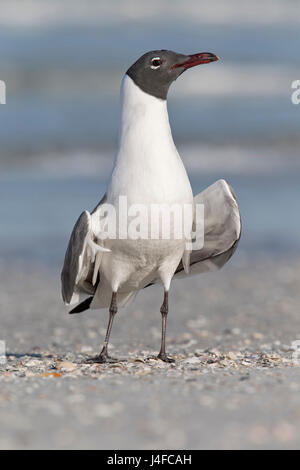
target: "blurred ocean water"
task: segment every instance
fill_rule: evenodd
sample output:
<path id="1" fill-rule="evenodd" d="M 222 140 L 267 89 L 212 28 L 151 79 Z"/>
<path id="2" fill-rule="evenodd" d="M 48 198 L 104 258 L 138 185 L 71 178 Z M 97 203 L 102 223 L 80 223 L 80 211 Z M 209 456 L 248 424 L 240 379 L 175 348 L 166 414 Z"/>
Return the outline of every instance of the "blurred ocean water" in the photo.
<path id="1" fill-rule="evenodd" d="M 44 173 L 25 177 L 13 173 L 0 179 L 0 196 L 2 203 L 0 207 L 1 228 L 0 233 L 0 260 L 21 259 L 57 269 L 61 266 L 69 236 L 76 219 L 83 210 L 92 210 L 105 192 L 105 183 L 96 177 L 77 177 L 67 178 L 47 177 Z M 273 257 L 279 257 L 283 255 L 294 255 L 299 253 L 300 244 L 299 237 L 300 230 L 299 209 L 299 174 L 288 173 L 269 175 L 232 175 L 228 179 L 233 186 L 238 198 L 242 215 L 243 231 L 238 254 L 235 255 L 235 259 L 242 254 L 251 255 L 266 254 Z M 221 176 L 220 174 L 208 174 L 191 178 L 194 193 L 198 193 Z"/>
<path id="2" fill-rule="evenodd" d="M 73 1 L 1 0 L 0 5 L 0 78 L 7 84 L 7 105 L 0 105 L 0 221 L 0 257 L 32 258 L 58 264 L 61 260 L 70 230 L 81 210 L 92 208 L 101 197 L 111 170 L 116 144 L 118 126 L 120 81 L 128 66 L 147 50 L 164 48 L 186 53 L 211 51 L 222 57 L 220 62 L 188 71 L 173 85 L 169 95 L 169 114 L 175 140 L 189 172 L 196 193 L 220 177 L 226 177 L 235 188 L 240 201 L 244 224 L 244 235 L 241 247 L 249 253 L 254 251 L 287 252 L 300 250 L 300 223 L 298 219 L 300 192 L 299 182 L 300 172 L 300 107 L 291 103 L 291 82 L 299 78 L 300 54 L 300 3 L 290 0 L 273 2 L 265 0 L 242 3 L 236 0 L 211 2 L 154 1 L 149 3 L 134 1 Z"/>

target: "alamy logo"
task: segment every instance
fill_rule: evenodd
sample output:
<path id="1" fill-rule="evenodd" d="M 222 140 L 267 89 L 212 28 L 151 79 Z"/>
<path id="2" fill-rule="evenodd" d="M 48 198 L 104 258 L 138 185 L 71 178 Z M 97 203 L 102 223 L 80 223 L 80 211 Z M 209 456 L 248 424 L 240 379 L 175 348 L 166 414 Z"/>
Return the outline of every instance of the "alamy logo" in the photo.
<path id="1" fill-rule="evenodd" d="M 113 239 L 148 240 L 185 240 L 185 248 L 189 251 L 202 249 L 204 245 L 204 204 L 200 203 L 192 204 L 152 204 L 148 205 L 140 204 L 128 204 L 127 196 L 120 196 L 116 206 L 106 203 L 102 204 L 97 211 L 97 217 L 93 218 L 94 232 L 98 234 L 99 240 Z"/>
<path id="2" fill-rule="evenodd" d="M 295 90 L 292 94 L 291 96 L 291 100 L 293 104 L 298 105 L 300 102 L 300 80 L 296 80 L 292 82 L 291 87 L 291 88 Z"/>
<path id="3" fill-rule="evenodd" d="M 6 104 L 6 85 L 4 81 L 0 80 L 0 104 Z"/>

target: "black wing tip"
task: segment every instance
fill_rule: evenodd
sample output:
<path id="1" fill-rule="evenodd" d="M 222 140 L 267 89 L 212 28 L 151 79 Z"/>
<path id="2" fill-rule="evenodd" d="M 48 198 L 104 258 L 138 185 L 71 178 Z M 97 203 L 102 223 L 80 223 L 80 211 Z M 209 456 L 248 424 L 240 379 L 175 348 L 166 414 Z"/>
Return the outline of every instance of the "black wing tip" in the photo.
<path id="1" fill-rule="evenodd" d="M 70 314 L 74 314 L 81 313 L 89 309 L 90 307 L 90 305 L 93 299 L 93 296 L 89 297 L 79 304 L 68 313 Z"/>

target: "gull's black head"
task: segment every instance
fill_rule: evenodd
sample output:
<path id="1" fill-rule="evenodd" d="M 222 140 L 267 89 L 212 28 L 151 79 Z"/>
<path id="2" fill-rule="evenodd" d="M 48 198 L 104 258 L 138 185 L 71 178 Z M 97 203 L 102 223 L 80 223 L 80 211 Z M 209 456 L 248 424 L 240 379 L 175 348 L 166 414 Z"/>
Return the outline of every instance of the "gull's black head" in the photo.
<path id="1" fill-rule="evenodd" d="M 185 55 L 167 50 L 154 50 L 146 53 L 142 56 L 127 70 L 127 74 L 143 91 L 160 99 L 166 99 L 168 90 L 172 82 L 178 78 L 185 70 L 194 66 L 219 60 L 217 56 L 211 53 L 202 53 L 190 55 Z"/>

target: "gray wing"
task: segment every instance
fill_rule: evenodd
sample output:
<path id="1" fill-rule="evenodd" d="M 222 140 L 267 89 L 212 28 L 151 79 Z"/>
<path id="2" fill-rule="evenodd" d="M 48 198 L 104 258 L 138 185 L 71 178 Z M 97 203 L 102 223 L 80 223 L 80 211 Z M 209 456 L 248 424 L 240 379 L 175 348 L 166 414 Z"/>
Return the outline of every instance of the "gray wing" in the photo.
<path id="1" fill-rule="evenodd" d="M 100 265 L 102 253 L 108 250 L 97 244 L 97 239 L 92 230 L 92 219 L 91 215 L 88 211 L 84 211 L 78 219 L 73 229 L 66 252 L 61 276 L 62 296 L 65 303 L 72 304 L 79 302 L 81 299 L 94 294 L 99 281 L 98 274 L 98 269 Z M 93 214 L 100 205 L 105 202 L 106 197 L 105 195 L 92 213 Z"/>
<path id="2" fill-rule="evenodd" d="M 204 246 L 200 250 L 192 250 L 190 255 L 189 274 L 195 274 L 210 271 L 214 271 L 219 269 L 230 259 L 237 247 L 241 234 L 241 221 L 239 209 L 236 197 L 230 185 L 224 180 L 219 180 L 194 198 L 194 204 L 199 203 L 204 205 Z M 173 277 L 178 278 L 186 276 L 182 262 L 181 261 Z"/>

